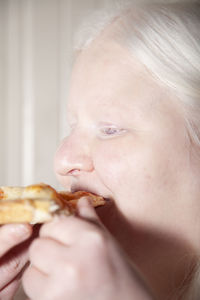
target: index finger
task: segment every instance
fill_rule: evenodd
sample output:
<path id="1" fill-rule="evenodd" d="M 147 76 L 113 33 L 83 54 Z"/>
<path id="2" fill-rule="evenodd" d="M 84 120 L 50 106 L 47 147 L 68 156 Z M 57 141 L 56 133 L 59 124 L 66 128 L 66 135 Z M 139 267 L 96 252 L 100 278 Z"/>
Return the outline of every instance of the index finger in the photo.
<path id="1" fill-rule="evenodd" d="M 24 241 L 30 237 L 32 233 L 32 229 L 31 225 L 27 224 L 7 224 L 9 225 L 4 225 L 0 227 L 0 257 L 2 256 L 10 250 L 10 249 Z"/>

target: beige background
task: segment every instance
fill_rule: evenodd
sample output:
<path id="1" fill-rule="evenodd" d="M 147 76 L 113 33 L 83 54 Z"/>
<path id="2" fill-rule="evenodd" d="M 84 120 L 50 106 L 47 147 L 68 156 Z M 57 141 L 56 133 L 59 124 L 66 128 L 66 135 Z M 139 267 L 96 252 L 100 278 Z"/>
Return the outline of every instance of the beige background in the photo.
<path id="1" fill-rule="evenodd" d="M 58 187 L 54 174 L 52 161 L 57 146 L 62 137 L 66 134 L 65 113 L 72 48 L 72 38 L 77 28 L 87 14 L 96 9 L 106 6 L 112 6 L 112 0 L 0 0 L 0 138 L 1 142 L 0 153 L 0 185 L 25 185 L 37 182 L 45 182 Z"/>

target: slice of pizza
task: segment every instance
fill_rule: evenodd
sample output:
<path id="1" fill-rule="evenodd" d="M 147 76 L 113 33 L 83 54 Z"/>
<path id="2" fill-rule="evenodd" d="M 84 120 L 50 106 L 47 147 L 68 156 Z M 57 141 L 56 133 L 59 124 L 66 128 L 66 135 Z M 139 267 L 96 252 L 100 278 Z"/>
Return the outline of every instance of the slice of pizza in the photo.
<path id="1" fill-rule="evenodd" d="M 23 223 L 27 222 L 31 224 L 42 223 L 46 222 L 51 220 L 54 215 L 59 214 L 71 215 L 75 214 L 77 207 L 77 203 L 80 198 L 85 196 L 89 197 L 89 199 L 93 207 L 101 206 L 105 204 L 105 200 L 101 197 L 84 191 L 79 191 L 74 193 L 66 192 L 58 192 L 53 188 L 49 185 L 41 183 L 43 184 L 38 184 L 32 185 L 25 187 L 12 187 L 8 186 L 0 187 L 0 224 L 17 223 Z"/>

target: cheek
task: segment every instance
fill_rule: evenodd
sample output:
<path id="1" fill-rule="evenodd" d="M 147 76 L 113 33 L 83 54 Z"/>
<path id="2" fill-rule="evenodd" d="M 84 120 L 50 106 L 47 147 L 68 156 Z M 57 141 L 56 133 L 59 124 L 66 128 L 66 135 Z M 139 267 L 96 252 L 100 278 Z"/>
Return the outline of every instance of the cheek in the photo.
<path id="1" fill-rule="evenodd" d="M 137 214 L 143 213 L 148 210 L 152 210 L 152 206 L 157 206 L 162 201 L 159 199 L 164 199 L 163 194 L 165 194 L 167 190 L 171 191 L 171 187 L 173 179 L 171 175 L 170 168 L 171 163 L 169 163 L 168 158 L 163 156 L 162 152 L 160 150 L 159 145 L 150 145 L 142 147 L 143 146 L 138 147 L 132 143 L 122 143 L 118 144 L 112 143 L 107 143 L 106 147 L 98 147 L 98 151 L 94 154 L 95 160 L 95 168 L 98 175 L 106 186 L 111 190 L 115 200 L 121 209 L 128 212 L 132 210 Z"/>
<path id="2" fill-rule="evenodd" d="M 144 184 L 148 186 L 151 179 L 151 174 L 148 173 L 148 169 L 151 167 L 148 165 L 151 161 L 147 159 L 142 155 L 140 151 L 135 151 L 133 143 L 127 142 L 120 142 L 108 141 L 104 145 L 100 145 L 94 155 L 94 159 L 95 169 L 98 174 L 103 182 L 112 190 L 113 195 L 120 197 L 125 196 L 133 194 L 133 189 L 136 190 L 140 187 L 144 187 Z"/>

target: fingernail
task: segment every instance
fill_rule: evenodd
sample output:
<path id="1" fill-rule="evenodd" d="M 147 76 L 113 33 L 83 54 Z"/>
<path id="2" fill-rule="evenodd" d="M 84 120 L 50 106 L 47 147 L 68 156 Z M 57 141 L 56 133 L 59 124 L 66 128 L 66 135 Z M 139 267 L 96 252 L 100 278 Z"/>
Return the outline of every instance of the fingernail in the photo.
<path id="1" fill-rule="evenodd" d="M 10 233 L 11 233 L 18 236 L 22 236 L 29 235 L 30 233 L 30 228 L 25 224 L 14 224 L 10 225 L 10 229 L 9 227 Z"/>

